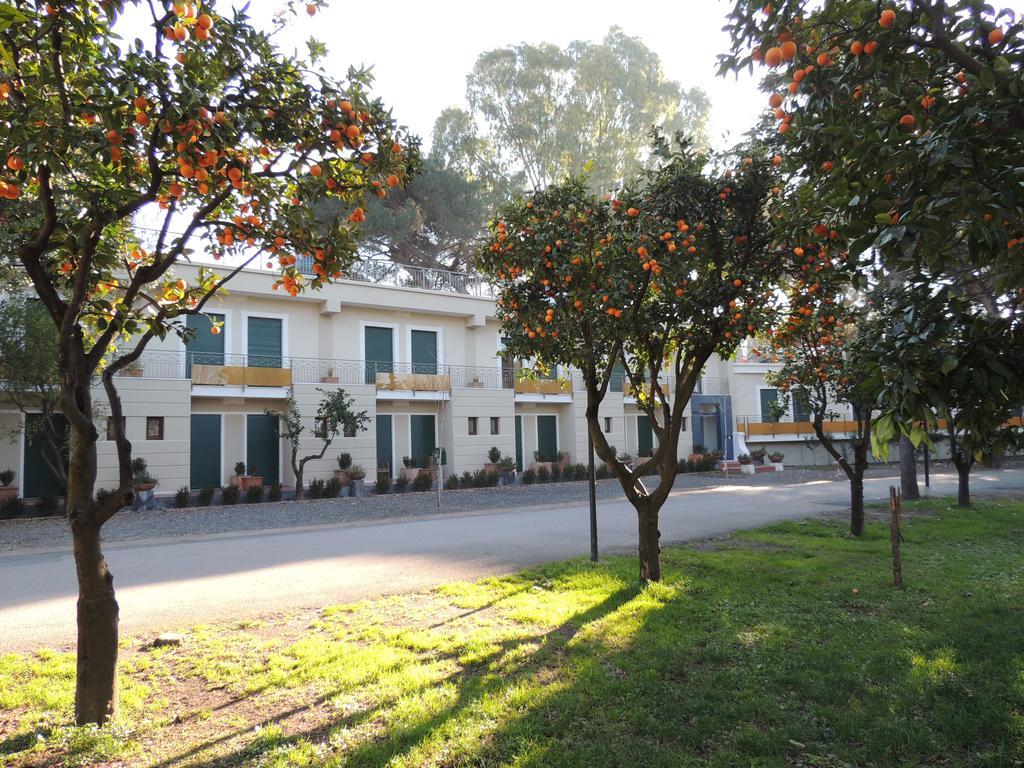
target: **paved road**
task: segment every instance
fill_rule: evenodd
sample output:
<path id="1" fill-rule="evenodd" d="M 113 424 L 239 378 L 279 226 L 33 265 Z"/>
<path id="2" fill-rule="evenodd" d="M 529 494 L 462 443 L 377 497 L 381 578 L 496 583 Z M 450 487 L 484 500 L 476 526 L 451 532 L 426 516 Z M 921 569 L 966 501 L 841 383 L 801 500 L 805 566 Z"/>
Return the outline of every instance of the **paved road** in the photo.
<path id="1" fill-rule="evenodd" d="M 123 635 L 140 635 L 287 610 L 316 607 L 376 595 L 427 588 L 443 582 L 512 571 L 525 565 L 587 554 L 589 547 L 586 505 L 562 505 L 372 523 L 361 523 L 108 545 L 106 552 L 119 594 Z M 817 481 L 781 487 L 736 485 L 674 492 L 661 514 L 664 543 L 718 535 L 736 529 L 827 512 L 841 512 L 849 487 L 844 481 Z M 0 555 L 0 651 L 28 651 L 42 646 L 62 648 L 73 645 L 76 588 L 70 551 Z M 598 511 L 603 552 L 626 551 L 635 546 L 635 514 L 625 501 L 602 501 Z M 972 476 L 973 492 L 1024 495 L 1024 470 L 1006 470 L 998 472 L 979 471 Z M 868 501 L 883 499 L 893 478 L 877 478 L 865 483 Z M 955 478 L 947 475 L 935 478 L 932 494 L 955 494 Z"/>

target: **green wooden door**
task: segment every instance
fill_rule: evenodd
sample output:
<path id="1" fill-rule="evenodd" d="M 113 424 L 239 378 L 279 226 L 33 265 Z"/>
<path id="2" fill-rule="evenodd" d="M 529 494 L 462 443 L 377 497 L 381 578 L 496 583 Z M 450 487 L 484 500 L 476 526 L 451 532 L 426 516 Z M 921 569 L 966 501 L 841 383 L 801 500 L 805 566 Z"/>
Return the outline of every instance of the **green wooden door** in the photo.
<path id="1" fill-rule="evenodd" d="M 186 346 L 186 377 L 190 379 L 192 364 L 211 365 L 225 365 L 224 348 L 224 326 L 219 327 L 220 332 L 216 334 L 212 333 L 213 323 L 223 323 L 225 315 L 210 313 L 206 315 L 188 315 L 186 321 L 187 327 L 193 334 Z"/>
<path id="2" fill-rule="evenodd" d="M 641 414 L 636 417 L 637 433 L 637 445 L 638 455 L 642 457 L 651 455 L 653 450 L 653 433 L 649 416 L 645 414 Z"/>
<path id="3" fill-rule="evenodd" d="M 281 319 L 261 317 L 249 317 L 247 323 L 247 350 L 248 358 L 247 365 L 251 367 L 267 367 L 278 368 L 282 367 L 282 328 L 283 324 Z"/>
<path id="4" fill-rule="evenodd" d="M 521 472 L 523 471 L 523 445 L 522 422 L 522 417 L 518 415 L 515 418 L 515 446 L 517 470 Z"/>
<path id="5" fill-rule="evenodd" d="M 190 420 L 190 487 L 194 489 L 220 487 L 222 480 L 221 432 L 222 422 L 220 414 L 192 414 Z"/>
<path id="6" fill-rule="evenodd" d="M 438 374 L 438 337 L 436 332 L 430 331 L 412 330 L 411 335 L 411 352 L 412 372 L 420 374 Z"/>
<path id="7" fill-rule="evenodd" d="M 394 476 L 395 463 L 394 458 L 392 427 L 392 415 L 376 415 L 376 446 L 377 468 L 379 472 L 387 467 L 389 477 Z"/>
<path id="8" fill-rule="evenodd" d="M 793 418 L 794 422 L 807 422 L 811 421 L 811 416 L 809 400 L 807 391 L 802 388 L 795 388 L 792 392 L 792 398 Z"/>
<path id="9" fill-rule="evenodd" d="M 537 423 L 537 438 L 538 450 L 541 456 L 541 461 L 556 461 L 558 457 L 557 430 L 557 421 L 555 415 L 538 415 L 536 419 Z"/>
<path id="10" fill-rule="evenodd" d="M 410 427 L 411 455 L 414 461 L 414 467 L 426 467 L 433 450 L 436 446 L 435 425 L 435 417 L 431 415 L 410 415 Z"/>
<path id="11" fill-rule="evenodd" d="M 774 413 L 774 405 L 778 400 L 778 391 L 775 389 L 760 389 L 760 399 L 761 417 L 763 422 L 773 423 L 778 421 L 778 417 Z"/>
<path id="12" fill-rule="evenodd" d="M 44 495 L 63 495 L 64 490 L 56 476 L 44 458 L 44 449 L 51 461 L 56 462 L 59 457 L 53 455 L 53 449 L 42 435 L 42 421 L 44 417 L 40 414 L 27 414 L 25 420 L 25 433 L 23 438 L 24 454 L 24 471 L 22 494 L 23 498 L 35 498 Z M 61 454 L 59 458 L 67 470 L 68 425 L 66 420 L 61 414 L 52 414 L 52 419 L 59 450 Z"/>
<path id="13" fill-rule="evenodd" d="M 374 384 L 376 380 L 376 374 L 380 372 L 389 373 L 393 371 L 394 351 L 393 332 L 391 328 L 367 326 L 364 329 L 364 358 L 366 367 L 365 376 L 365 383 Z"/>
<path id="14" fill-rule="evenodd" d="M 262 477 L 265 485 L 271 485 L 280 481 L 279 465 L 280 457 L 279 420 L 277 416 L 262 414 L 248 414 L 246 428 L 246 461 L 248 474 Z"/>

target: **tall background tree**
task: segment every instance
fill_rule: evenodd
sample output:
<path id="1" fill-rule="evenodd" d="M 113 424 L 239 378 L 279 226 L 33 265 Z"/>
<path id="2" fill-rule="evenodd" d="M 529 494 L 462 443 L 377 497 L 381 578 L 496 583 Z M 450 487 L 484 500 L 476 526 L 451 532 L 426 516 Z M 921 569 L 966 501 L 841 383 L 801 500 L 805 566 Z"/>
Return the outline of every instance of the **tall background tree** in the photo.
<path id="1" fill-rule="evenodd" d="M 641 167 L 649 155 L 648 131 L 658 125 L 668 135 L 679 130 L 694 139 L 698 148 L 706 148 L 706 125 L 711 104 L 699 87 L 688 89 L 664 76 L 659 57 L 639 40 L 613 27 L 601 42 L 576 40 L 564 48 L 548 43 L 518 45 L 482 53 L 467 78 L 467 107 L 446 107 L 435 121 L 430 156 L 420 176 L 401 194 L 373 206 L 365 253 L 402 264 L 465 269 L 484 234 L 481 227 L 489 212 L 526 191 L 539 189 L 566 176 L 586 173 L 589 187 L 603 192 L 618 187 Z M 376 207 L 383 207 L 384 215 L 376 215 Z"/>
<path id="2" fill-rule="evenodd" d="M 587 393 L 586 419 L 597 455 L 611 466 L 638 517 L 640 581 L 660 580 L 659 513 L 677 475 L 678 441 L 682 417 L 707 360 L 715 352 L 729 356 L 742 338 L 768 322 L 781 255 L 771 244 L 769 234 L 774 182 L 772 165 L 748 156 L 734 168 L 705 171 L 710 159 L 681 142 L 673 145 L 659 136 L 654 145 L 653 168 L 633 178 L 615 196 L 594 194 L 580 177 L 556 184 L 503 208 L 494 221 L 491 240 L 480 256 L 480 267 L 498 285 L 507 355 L 535 361 L 541 366 L 570 365 L 581 372 Z M 617 460 L 600 425 L 599 409 L 613 379 L 622 376 L 615 366 L 621 365 L 643 412 L 649 416 L 657 444 L 651 456 L 634 467 Z"/>
<path id="3" fill-rule="evenodd" d="M 934 287 L 947 286 L 992 318 L 1001 318 L 999 336 L 977 335 L 975 341 L 997 356 L 1020 330 L 1024 279 L 1024 220 L 1024 27 L 1016 12 L 966 0 L 904 0 L 882 4 L 857 0 L 785 0 L 767 5 L 749 0 L 736 0 L 728 24 L 734 47 L 721 61 L 723 72 L 762 65 L 777 130 L 775 142 L 787 172 L 811 185 L 820 219 L 848 243 L 851 271 L 864 287 L 878 264 L 912 288 L 901 298 L 917 300 Z M 909 376 L 902 385 L 892 380 L 888 403 L 903 435 L 923 438 L 912 426 L 945 406 L 946 399 L 922 402 Z M 1019 382 L 1008 382 L 1008 397 L 1019 404 L 1024 398 Z M 900 403 L 915 403 L 919 412 L 910 414 Z M 978 405 L 998 409 L 997 400 L 986 399 Z M 965 378 L 972 375 L 967 367 L 956 374 Z"/>
<path id="4" fill-rule="evenodd" d="M 321 286 L 347 269 L 355 257 L 364 195 L 402 185 L 418 163 L 416 146 L 397 126 L 383 104 L 368 95 L 368 74 L 353 69 L 342 83 L 319 71 L 314 57 L 323 47 L 311 44 L 309 61 L 280 53 L 270 32 L 256 29 L 242 10 L 219 12 L 204 4 L 156 1 L 132 4 L 153 23 L 147 40 L 120 41 L 125 2 L 42 4 L 6 29 L 4 43 L 10 58 L 0 79 L 0 155 L 4 156 L 0 209 L 11 248 L 1 255 L 14 274 L 13 287 L 35 290 L 58 333 L 60 408 L 70 425 L 71 444 L 66 500 L 79 588 L 76 722 L 102 723 L 117 712 L 118 609 L 111 573 L 101 551 L 101 526 L 133 499 L 132 448 L 124 432 L 116 375 L 139 358 L 152 338 L 185 333 L 184 315 L 198 313 L 235 273 L 255 260 L 270 260 L 277 273 L 273 285 L 291 295 Z M 108 402 L 119 467 L 118 487 L 110 494 L 96 495 L 97 453 L 94 388 L 97 377 Z M 202 245 L 228 255 L 234 266 L 223 273 L 203 269 L 192 283 L 174 275 L 175 264 Z M 158 235 L 150 246 L 133 245 L 132 218 L 145 212 L 159 218 Z M 311 202 L 334 196 L 345 205 L 336 217 L 319 216 Z M 307 9 L 288 4 L 275 23 L 284 24 Z M 303 256 L 312 260 L 313 277 L 300 274 L 295 264 Z"/>

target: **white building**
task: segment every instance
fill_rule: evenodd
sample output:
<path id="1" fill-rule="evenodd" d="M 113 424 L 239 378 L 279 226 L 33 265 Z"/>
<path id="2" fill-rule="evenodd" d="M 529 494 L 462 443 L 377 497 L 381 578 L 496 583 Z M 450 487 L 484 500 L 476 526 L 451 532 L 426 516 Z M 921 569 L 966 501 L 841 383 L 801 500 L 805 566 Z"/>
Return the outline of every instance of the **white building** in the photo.
<path id="1" fill-rule="evenodd" d="M 376 470 L 394 476 L 407 456 L 421 466 L 435 446 L 446 449 L 449 473 L 480 470 L 492 445 L 525 469 L 538 451 L 544 457 L 565 452 L 571 462 L 586 462 L 585 397 L 579 377 L 557 371 L 551 379 L 521 380 L 511 362 L 499 357 L 501 332 L 489 288 L 476 276 L 445 271 L 390 267 L 363 280 L 344 280 L 295 298 L 271 291 L 272 275 L 262 270 L 244 270 L 230 281 L 228 293 L 205 308 L 221 325 L 214 334 L 207 316 L 188 318 L 197 335 L 187 348 L 177 337 L 151 343 L 138 364 L 117 379 L 134 455 L 146 458 L 164 496 L 185 485 L 193 489 L 227 485 L 236 462 L 242 461 L 266 483 L 294 484 L 284 442 L 275 436 L 276 418 L 265 411 L 281 409 L 289 386 L 293 386 L 302 413 L 309 416 L 307 447 L 315 454 L 322 443 L 313 436 L 313 417 L 322 389 L 341 386 L 371 418 L 368 431 L 337 437 L 323 460 L 306 465 L 306 479 L 330 476 L 339 452 L 348 452 L 373 481 Z M 689 407 L 678 455 L 685 457 L 696 444 L 734 456 L 737 431 L 745 433 L 748 447 L 782 447 L 789 463 L 829 463 L 823 450 L 809 446 L 810 424 L 769 424 L 768 404 L 775 395 L 763 378 L 770 365 L 740 357 L 733 361 L 712 358 Z M 602 426 L 620 453 L 643 454 L 652 448 L 652 433 L 626 386 L 617 386 L 601 407 Z M 57 490 L 36 446 L 23 437 L 0 444 L 0 466 L 16 470 L 19 493 L 29 498 Z M 117 480 L 114 443 L 100 442 L 100 485 L 113 486 Z M 0 424 L 14 428 L 26 417 L 12 409 L 0 413 Z M 196 269 L 184 264 L 178 271 L 187 279 Z M 103 438 L 107 424 L 97 424 Z M 106 401 L 98 389 L 96 402 Z"/>

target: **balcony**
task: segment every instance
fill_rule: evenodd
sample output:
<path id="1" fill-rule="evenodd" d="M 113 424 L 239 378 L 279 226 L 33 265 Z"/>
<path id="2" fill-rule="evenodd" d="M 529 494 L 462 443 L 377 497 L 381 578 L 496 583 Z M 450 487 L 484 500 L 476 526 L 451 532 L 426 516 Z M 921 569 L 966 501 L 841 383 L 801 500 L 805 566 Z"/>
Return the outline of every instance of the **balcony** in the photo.
<path id="1" fill-rule="evenodd" d="M 516 394 L 553 395 L 558 395 L 571 394 L 572 390 L 572 381 L 568 380 L 552 379 L 538 379 L 522 379 L 516 380 L 514 387 Z"/>
<path id="2" fill-rule="evenodd" d="M 495 298 L 496 294 L 492 285 L 487 283 L 479 274 L 396 264 L 389 261 L 375 261 L 369 260 L 356 263 L 342 279 L 388 286 L 415 289 L 483 298 Z M 312 258 L 299 259 L 298 267 L 304 274 L 312 274 Z"/>
<path id="3" fill-rule="evenodd" d="M 786 439 L 813 437 L 815 433 L 811 421 L 771 421 L 759 416 L 738 416 L 736 419 L 737 431 L 741 432 L 747 437 L 768 437 Z M 826 433 L 835 434 L 856 434 L 859 423 L 855 420 L 846 420 L 836 419 L 823 422 L 823 428 Z"/>

